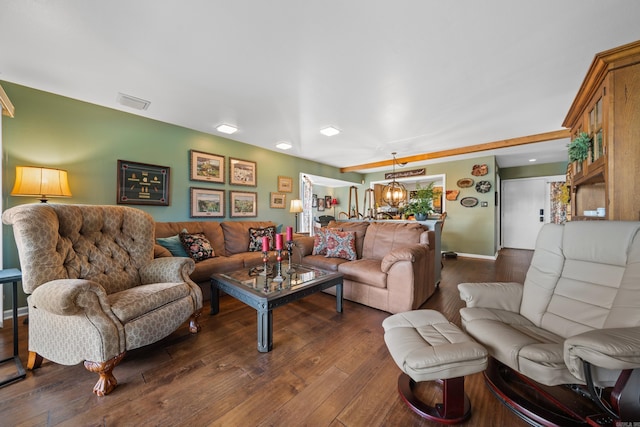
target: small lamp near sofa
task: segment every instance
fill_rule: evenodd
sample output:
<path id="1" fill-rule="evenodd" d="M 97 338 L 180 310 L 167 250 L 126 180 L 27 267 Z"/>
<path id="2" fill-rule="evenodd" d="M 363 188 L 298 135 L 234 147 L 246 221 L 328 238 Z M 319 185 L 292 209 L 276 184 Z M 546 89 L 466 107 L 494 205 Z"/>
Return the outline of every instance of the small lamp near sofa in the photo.
<path id="1" fill-rule="evenodd" d="M 16 176 L 14 186 L 11 195 L 16 196 L 23 196 L 40 197 L 41 203 L 46 203 L 48 197 L 70 197 L 72 196 L 68 182 L 68 175 L 66 170 L 42 167 L 20 166 L 16 166 Z"/>
<path id="2" fill-rule="evenodd" d="M 294 213 L 295 215 L 295 228 L 296 234 L 298 231 L 298 214 L 304 211 L 303 210 L 302 200 L 298 199 L 293 199 L 292 201 L 291 199 L 290 209 L 290 213 Z"/>

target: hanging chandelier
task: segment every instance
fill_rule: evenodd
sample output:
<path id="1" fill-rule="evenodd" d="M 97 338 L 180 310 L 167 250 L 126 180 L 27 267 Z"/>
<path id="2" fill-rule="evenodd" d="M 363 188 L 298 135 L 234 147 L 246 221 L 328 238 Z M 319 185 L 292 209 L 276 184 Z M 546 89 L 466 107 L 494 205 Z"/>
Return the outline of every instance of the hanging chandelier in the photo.
<path id="1" fill-rule="evenodd" d="M 406 201 L 407 190 L 402 184 L 396 181 L 395 168 L 397 163 L 396 158 L 396 152 L 392 152 L 393 160 L 393 166 L 392 181 L 385 185 L 383 189 L 382 195 L 383 201 L 392 207 L 397 208 L 400 204 L 402 202 Z"/>

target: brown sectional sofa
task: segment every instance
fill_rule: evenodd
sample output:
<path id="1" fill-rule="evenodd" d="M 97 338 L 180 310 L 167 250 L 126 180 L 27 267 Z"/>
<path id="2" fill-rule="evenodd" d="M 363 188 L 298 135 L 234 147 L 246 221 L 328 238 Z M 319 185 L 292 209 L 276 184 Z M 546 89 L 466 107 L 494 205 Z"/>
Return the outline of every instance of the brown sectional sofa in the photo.
<path id="1" fill-rule="evenodd" d="M 440 254 L 436 254 L 435 233 L 420 223 L 331 221 L 327 227 L 348 231 L 355 231 L 357 259 L 353 261 L 337 258 L 329 258 L 322 255 L 313 255 L 314 237 L 295 234 L 294 239 L 293 262 L 344 273 L 344 298 L 356 302 L 391 313 L 395 313 L 416 309 L 434 293 L 437 287 L 434 276 L 436 258 L 439 265 Z M 203 233 L 211 243 L 215 256 L 197 263 L 190 278 L 201 286 L 205 300 L 210 297 L 210 276 L 215 273 L 232 271 L 240 268 L 260 265 L 262 261 L 262 252 L 248 252 L 249 240 L 249 228 L 261 228 L 277 225 L 269 221 L 188 221 L 184 222 L 155 222 L 155 237 L 172 237 L 185 229 L 190 233 Z M 168 250 L 156 243 L 154 257 L 172 256 Z M 325 292 L 336 293 L 332 287 Z M 274 262 L 274 252 L 269 256 Z"/>
<path id="2" fill-rule="evenodd" d="M 313 255 L 314 237 L 300 236 L 296 238 L 296 248 L 293 252 L 293 262 L 312 265 L 324 269 L 344 272 L 344 298 L 356 302 L 391 313 L 395 313 L 417 309 L 434 293 L 437 287 L 434 276 L 436 257 L 439 264 L 440 255 L 435 248 L 435 233 L 422 224 L 409 222 L 369 222 L 333 221 L 328 224 L 328 228 L 335 228 L 345 231 L 355 231 L 357 259 L 352 261 L 340 258 L 329 258 L 323 255 Z M 325 292 L 336 293 L 332 287 Z"/>

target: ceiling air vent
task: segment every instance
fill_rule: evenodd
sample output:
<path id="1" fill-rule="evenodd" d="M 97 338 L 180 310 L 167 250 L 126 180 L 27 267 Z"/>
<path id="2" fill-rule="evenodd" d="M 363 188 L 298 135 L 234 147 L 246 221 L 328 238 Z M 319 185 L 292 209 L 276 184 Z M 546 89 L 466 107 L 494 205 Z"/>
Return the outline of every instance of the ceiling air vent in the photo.
<path id="1" fill-rule="evenodd" d="M 128 95 L 122 93 L 118 93 L 117 100 L 118 103 L 124 106 L 139 110 L 147 110 L 151 102 L 149 101 Z"/>

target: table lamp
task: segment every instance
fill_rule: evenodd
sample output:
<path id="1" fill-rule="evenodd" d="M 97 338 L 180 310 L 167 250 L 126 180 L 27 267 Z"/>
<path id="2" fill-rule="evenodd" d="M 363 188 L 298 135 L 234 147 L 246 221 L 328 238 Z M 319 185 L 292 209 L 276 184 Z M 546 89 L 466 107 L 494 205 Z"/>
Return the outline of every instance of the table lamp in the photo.
<path id="1" fill-rule="evenodd" d="M 296 234 L 298 231 L 298 214 L 302 212 L 303 212 L 303 207 L 302 200 L 298 199 L 295 199 L 291 200 L 290 208 L 290 212 L 295 214 L 295 226 Z"/>
<path id="2" fill-rule="evenodd" d="M 24 166 L 16 166 L 16 176 L 14 186 L 11 195 L 16 196 L 24 196 L 39 197 L 42 203 L 46 203 L 48 197 L 71 197 L 72 195 L 69 187 L 67 171 L 53 168 Z"/>

